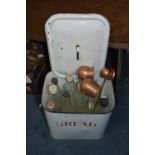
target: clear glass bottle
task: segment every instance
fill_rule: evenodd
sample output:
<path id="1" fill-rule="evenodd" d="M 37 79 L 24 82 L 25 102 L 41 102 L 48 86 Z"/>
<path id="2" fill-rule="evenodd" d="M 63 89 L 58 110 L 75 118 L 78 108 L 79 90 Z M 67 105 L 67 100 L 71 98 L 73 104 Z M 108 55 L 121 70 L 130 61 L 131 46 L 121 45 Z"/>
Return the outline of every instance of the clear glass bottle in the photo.
<path id="1" fill-rule="evenodd" d="M 55 77 L 55 79 L 54 79 L 54 78 L 51 80 L 52 84 L 48 86 L 48 90 L 49 94 L 48 96 L 47 103 L 51 101 L 52 102 L 56 105 L 55 106 L 54 111 L 59 112 L 61 111 L 62 99 L 60 90 L 58 90 L 57 82 L 58 82 Z"/>
<path id="2" fill-rule="evenodd" d="M 54 78 L 51 79 L 51 83 L 57 86 L 57 92 L 60 96 L 61 98 L 63 93 L 63 92 L 59 85 L 58 80 L 58 79 L 54 77 Z"/>
<path id="3" fill-rule="evenodd" d="M 73 80 L 73 75 L 71 73 L 67 73 L 66 76 L 66 81 L 63 86 L 63 90 L 64 92 L 68 92 L 70 96 L 69 99 L 70 97 L 70 105 L 71 103 L 74 107 L 75 103 L 74 104 L 75 100 L 74 97 L 75 99 L 74 95 L 75 91 L 75 84 Z"/>
<path id="4" fill-rule="evenodd" d="M 94 102 L 93 98 L 90 97 L 89 99 L 88 106 L 89 111 L 92 112 L 92 111 L 94 107 L 94 103 L 93 100 Z"/>
<path id="5" fill-rule="evenodd" d="M 80 87 L 80 82 L 77 82 L 75 86 L 76 87 L 75 90 L 76 90 L 74 94 L 75 98 L 75 108 L 76 106 L 75 111 L 77 112 L 81 112 L 81 113 L 85 112 L 89 112 L 88 105 L 89 97 L 83 93 L 81 92 Z"/>
<path id="6" fill-rule="evenodd" d="M 75 106 L 72 105 L 70 99 L 71 101 L 70 96 L 70 95 L 68 91 L 64 91 L 62 98 L 61 112 L 75 112 Z"/>

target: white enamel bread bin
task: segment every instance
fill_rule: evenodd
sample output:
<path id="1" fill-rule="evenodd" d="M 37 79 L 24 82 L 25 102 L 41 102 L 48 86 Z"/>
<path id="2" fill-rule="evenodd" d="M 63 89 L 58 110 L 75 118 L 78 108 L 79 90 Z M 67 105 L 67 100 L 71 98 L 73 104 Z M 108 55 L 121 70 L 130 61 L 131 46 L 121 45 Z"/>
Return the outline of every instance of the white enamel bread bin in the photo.
<path id="1" fill-rule="evenodd" d="M 66 73 L 70 72 L 75 74 L 78 67 L 85 65 L 86 66 L 94 66 L 95 70 L 95 79 L 100 85 L 102 80 L 99 76 L 100 69 L 105 65 L 110 30 L 109 23 L 106 18 L 100 15 L 94 14 L 57 14 L 50 17 L 47 21 L 45 25 L 45 30 L 48 48 L 50 63 L 52 71 L 47 74 L 45 80 L 42 93 L 42 105 L 44 108 L 47 100 L 48 89 L 47 88 L 50 83 L 52 77 L 57 77 L 61 88 L 65 78 Z M 112 110 L 105 114 L 96 114 L 65 113 L 56 113 L 48 112 L 45 108 L 44 110 L 45 114 L 50 131 L 51 136 L 56 139 L 99 139 L 103 137 L 105 130 L 112 112 Z M 114 93 L 112 83 L 111 81 L 107 81 L 105 86 L 101 94 L 107 97 L 113 109 L 115 105 Z M 76 56 L 78 51 L 78 57 Z"/>

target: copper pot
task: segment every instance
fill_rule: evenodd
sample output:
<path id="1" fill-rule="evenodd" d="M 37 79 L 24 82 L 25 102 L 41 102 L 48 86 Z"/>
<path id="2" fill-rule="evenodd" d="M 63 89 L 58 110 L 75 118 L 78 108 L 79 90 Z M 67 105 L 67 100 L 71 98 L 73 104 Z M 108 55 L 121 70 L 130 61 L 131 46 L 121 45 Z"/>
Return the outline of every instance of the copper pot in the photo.
<path id="1" fill-rule="evenodd" d="M 80 90 L 84 93 L 93 98 L 95 98 L 99 92 L 100 90 L 100 86 L 96 83 L 97 82 L 92 79 L 87 78 L 83 80 L 80 85 Z"/>
<path id="2" fill-rule="evenodd" d="M 84 80 L 86 78 L 93 78 L 94 76 L 94 67 L 84 66 L 82 66 L 78 68 L 77 71 L 77 75 L 80 80 Z"/>

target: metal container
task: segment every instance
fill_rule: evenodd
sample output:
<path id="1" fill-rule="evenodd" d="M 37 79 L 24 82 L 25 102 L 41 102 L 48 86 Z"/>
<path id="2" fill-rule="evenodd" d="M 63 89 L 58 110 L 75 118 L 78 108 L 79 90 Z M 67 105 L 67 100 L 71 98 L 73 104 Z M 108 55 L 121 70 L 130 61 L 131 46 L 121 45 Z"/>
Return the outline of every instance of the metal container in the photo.
<path id="1" fill-rule="evenodd" d="M 51 77 L 57 77 L 61 88 L 65 80 L 65 76 L 67 72 L 72 73 L 76 75 L 77 69 L 81 66 L 89 66 L 94 67 L 94 77 L 100 84 L 103 79 L 100 78 L 100 70 L 104 67 L 106 59 L 107 53 L 108 44 L 110 27 L 109 28 L 109 23 L 106 18 L 100 15 L 94 14 L 57 14 L 50 17 L 47 21 L 45 25 L 45 30 L 48 48 L 49 53 L 49 57 L 52 71 L 48 73 L 45 80 L 43 89 L 42 94 L 42 106 L 45 107 L 48 91 L 47 93 L 47 88 L 50 83 Z M 48 112 L 45 108 L 44 110 L 47 121 L 50 131 L 52 137 L 56 139 L 99 139 L 103 136 L 110 117 L 115 105 L 115 101 L 114 97 L 113 88 L 111 81 L 107 81 L 103 90 L 102 91 L 102 96 L 106 96 L 111 104 L 112 110 L 105 114 L 100 114 L 92 113 L 88 114 L 84 113 L 60 113 Z"/>

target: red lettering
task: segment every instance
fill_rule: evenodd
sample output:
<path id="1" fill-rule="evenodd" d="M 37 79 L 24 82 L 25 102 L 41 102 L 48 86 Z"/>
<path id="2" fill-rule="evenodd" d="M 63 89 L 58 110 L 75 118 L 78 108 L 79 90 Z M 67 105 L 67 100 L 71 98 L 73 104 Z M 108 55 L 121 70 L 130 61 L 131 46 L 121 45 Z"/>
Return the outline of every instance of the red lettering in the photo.
<path id="1" fill-rule="evenodd" d="M 81 123 L 80 122 L 76 122 L 76 126 L 81 126 Z"/>
<path id="2" fill-rule="evenodd" d="M 74 122 L 65 122 L 65 126 L 72 126 L 72 123 Z"/>
<path id="3" fill-rule="evenodd" d="M 96 123 L 92 122 L 89 122 L 89 126 L 91 127 L 92 126 L 96 126 Z"/>
<path id="4" fill-rule="evenodd" d="M 95 127 L 96 125 L 96 123 L 92 122 L 86 122 L 82 121 L 81 123 L 81 121 L 75 122 L 69 122 L 67 121 L 63 122 L 63 121 L 59 123 L 57 121 L 56 124 L 58 126 L 84 126 L 88 127 L 86 126 L 91 127 Z"/>
<path id="5" fill-rule="evenodd" d="M 87 123 L 86 122 L 82 122 L 83 125 L 86 126 L 87 126 Z"/>

